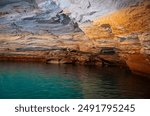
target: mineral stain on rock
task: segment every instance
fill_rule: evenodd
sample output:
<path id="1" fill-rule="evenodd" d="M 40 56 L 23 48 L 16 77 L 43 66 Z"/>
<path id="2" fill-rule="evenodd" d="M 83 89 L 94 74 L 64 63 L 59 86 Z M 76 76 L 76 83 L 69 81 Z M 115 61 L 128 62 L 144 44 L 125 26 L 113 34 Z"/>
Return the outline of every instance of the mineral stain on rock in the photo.
<path id="1" fill-rule="evenodd" d="M 127 0 L 123 1 L 119 0 L 108 0 L 110 1 L 102 0 L 97 1 L 89 0 L 81 0 L 77 2 L 76 0 L 1 0 L 0 3 L 0 60 L 10 60 L 33 61 L 41 61 L 47 63 L 57 63 L 95 65 L 119 66 L 128 68 L 134 73 L 149 77 L 150 75 L 150 12 L 150 0 Z"/>

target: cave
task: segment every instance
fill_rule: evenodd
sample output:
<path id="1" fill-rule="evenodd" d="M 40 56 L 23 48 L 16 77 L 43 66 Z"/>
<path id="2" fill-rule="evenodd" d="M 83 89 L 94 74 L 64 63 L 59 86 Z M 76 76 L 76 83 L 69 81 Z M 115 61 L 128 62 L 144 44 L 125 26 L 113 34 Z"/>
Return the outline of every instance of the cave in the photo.
<path id="1" fill-rule="evenodd" d="M 2 62 L 2 67 L 7 62 L 14 62 L 15 64 L 18 62 L 43 63 L 43 65 L 69 65 L 93 67 L 100 67 L 99 71 L 100 70 L 108 69 L 113 68 L 117 68 L 131 74 L 142 78 L 149 79 L 150 75 L 150 6 L 150 0 L 97 0 L 29 0 L 1 0 L 0 3 L 0 62 Z M 148 94 L 146 97 L 150 97 Z"/>

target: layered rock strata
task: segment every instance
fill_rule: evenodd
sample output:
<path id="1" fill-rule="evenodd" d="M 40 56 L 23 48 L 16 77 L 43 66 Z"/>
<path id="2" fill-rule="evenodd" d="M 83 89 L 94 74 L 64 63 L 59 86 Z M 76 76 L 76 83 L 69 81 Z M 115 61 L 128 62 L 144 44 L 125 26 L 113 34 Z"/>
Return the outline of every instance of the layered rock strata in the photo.
<path id="1" fill-rule="evenodd" d="M 108 0 L 110 1 L 102 0 L 97 1 L 93 0 L 25 0 L 12 0 L 10 3 L 10 0 L 0 1 L 0 59 L 3 60 L 40 61 L 48 63 L 94 64 L 103 66 L 107 65 L 116 66 L 124 66 L 128 65 L 131 70 L 135 73 L 141 74 L 146 76 L 150 75 L 150 15 L 150 4 L 149 0 Z"/>
<path id="2" fill-rule="evenodd" d="M 79 23 L 79 27 L 83 30 L 86 36 L 92 40 L 96 48 L 97 47 L 114 47 L 119 50 L 118 55 L 124 60 L 125 60 L 130 69 L 135 73 L 141 74 L 143 75 L 144 74 L 148 76 L 150 75 L 150 39 L 150 13 L 149 15 L 150 9 L 150 1 L 148 0 L 108 0 L 110 1 L 102 0 L 96 1 L 92 0 L 88 0 L 86 1 L 82 0 L 78 1 L 74 0 L 60 0 L 63 1 L 69 1 L 70 4 L 65 6 L 60 1 L 56 0 L 57 2 L 69 14 L 70 12 L 70 17 L 74 19 Z"/>

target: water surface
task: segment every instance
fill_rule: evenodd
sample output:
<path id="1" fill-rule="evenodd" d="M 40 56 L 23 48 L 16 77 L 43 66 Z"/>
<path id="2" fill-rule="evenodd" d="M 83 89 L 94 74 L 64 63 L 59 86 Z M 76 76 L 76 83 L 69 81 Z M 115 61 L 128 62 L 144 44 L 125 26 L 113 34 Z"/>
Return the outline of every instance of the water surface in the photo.
<path id="1" fill-rule="evenodd" d="M 6 62 L 0 62 L 0 98 L 9 99 L 7 98 L 16 99 L 20 98 L 25 99 L 31 98 L 30 99 L 68 99 L 84 98 L 93 99 L 99 99 L 104 98 L 102 99 L 113 98 L 150 98 L 150 79 L 133 75 L 124 70 L 117 68 L 107 68 L 109 67 L 104 68 L 93 66 L 87 66 L 65 65 L 57 65 L 37 63 L 26 63 Z"/>

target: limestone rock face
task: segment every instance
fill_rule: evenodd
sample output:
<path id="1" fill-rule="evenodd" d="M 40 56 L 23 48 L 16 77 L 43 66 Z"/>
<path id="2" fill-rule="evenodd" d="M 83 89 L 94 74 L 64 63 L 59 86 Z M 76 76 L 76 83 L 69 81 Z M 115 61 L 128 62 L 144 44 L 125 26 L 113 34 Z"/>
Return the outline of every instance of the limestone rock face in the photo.
<path id="1" fill-rule="evenodd" d="M 141 1 L 142 0 L 54 0 L 60 7 L 66 11 L 69 11 L 67 12 L 72 14 L 70 16 L 76 20 L 77 21 L 83 23 L 93 21 L 95 19 L 105 15 L 111 12 L 116 11 L 122 8 L 129 7 L 127 6 L 133 5 Z"/>
<path id="2" fill-rule="evenodd" d="M 96 61 L 90 61 L 89 57 L 91 57 L 92 53 L 86 53 L 89 49 L 93 47 L 91 40 L 89 40 L 78 26 L 78 24 L 72 21 L 66 14 L 62 13 L 62 9 L 54 2 L 51 0 L 39 1 L 41 0 L 33 1 L 29 1 L 26 0 L 22 1 L 16 1 L 12 2 L 9 1 L 4 3 L 0 8 L 1 17 L 0 18 L 0 60 L 35 61 L 41 61 L 49 63 L 72 63 L 87 64 L 91 64 L 91 62 L 98 62 Z"/>
<path id="3" fill-rule="evenodd" d="M 87 64 L 110 65 L 128 65 L 131 70 L 136 73 L 148 76 L 150 75 L 150 6 L 150 0 L 1 0 L 0 3 L 0 59 L 7 60 L 17 59 L 18 60 L 31 60 L 43 61 L 49 63 L 72 63 Z"/>
<path id="4" fill-rule="evenodd" d="M 83 30 L 87 37 L 88 37 L 92 40 L 95 47 L 114 47 L 118 49 L 119 49 L 119 53 L 120 57 L 124 59 L 132 71 L 138 73 L 143 73 L 148 75 L 149 77 L 150 73 L 150 48 L 149 50 L 150 42 L 150 35 L 149 37 L 150 31 L 150 1 L 148 0 L 108 0 L 110 1 L 102 0 L 97 0 L 99 1 L 91 0 L 59 0 L 55 0 L 60 7 L 64 8 L 64 12 L 68 13 L 71 18 L 72 18 L 79 23 L 80 28 Z M 64 6 L 63 2 L 68 2 L 70 3 Z"/>

